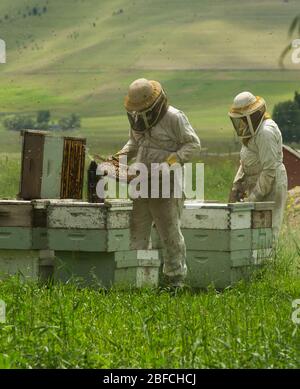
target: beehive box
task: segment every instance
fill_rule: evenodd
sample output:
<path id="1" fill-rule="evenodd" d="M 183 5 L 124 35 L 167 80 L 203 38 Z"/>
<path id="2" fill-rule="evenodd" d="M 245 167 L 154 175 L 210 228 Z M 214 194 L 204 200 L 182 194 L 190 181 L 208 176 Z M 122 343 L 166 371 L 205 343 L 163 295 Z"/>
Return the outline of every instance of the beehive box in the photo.
<path id="1" fill-rule="evenodd" d="M 197 288 L 205 288 L 212 284 L 218 289 L 223 289 L 242 279 L 247 278 L 255 268 L 256 263 L 254 262 L 252 250 L 242 250 L 230 252 L 210 251 L 193 251 L 187 250 L 187 265 L 188 269 L 186 282 L 191 286 Z"/>
<path id="2" fill-rule="evenodd" d="M 252 221 L 251 226 L 253 229 L 268 228 L 272 228 L 272 213 L 274 209 L 275 203 L 273 202 L 259 202 L 257 203 L 253 203 L 254 207 L 252 211 Z"/>
<path id="3" fill-rule="evenodd" d="M 30 201 L 6 200 L 0 200 L 0 249 L 10 249 L 31 250 L 32 246 L 32 207 Z"/>
<path id="4" fill-rule="evenodd" d="M 43 218 L 37 213 L 32 203 L 28 201 L 10 200 L 0 200 L 0 271 L 3 277 L 19 273 L 26 279 L 30 279 L 37 280 L 44 269 L 43 264 L 45 261 L 45 254 L 39 250 L 47 249 L 47 230 L 45 226 L 45 213 Z M 47 258 L 49 259 L 51 253 L 47 252 Z M 49 263 L 48 265 L 48 273 L 50 272 Z M 45 279 L 44 275 L 40 278 Z"/>
<path id="5" fill-rule="evenodd" d="M 39 253 L 39 280 L 43 282 L 53 279 L 54 273 L 55 259 L 55 255 L 54 251 L 50 250 L 40 250 Z"/>
<path id="6" fill-rule="evenodd" d="M 251 229 L 251 212 L 254 208 L 253 203 L 235 203 L 231 204 L 211 203 L 206 203 L 195 200 L 193 201 L 185 201 L 181 221 L 182 229 L 198 229 L 221 230 L 234 230 Z"/>
<path id="7" fill-rule="evenodd" d="M 195 288 L 204 288 L 213 283 L 217 289 L 222 289 L 242 279 L 247 279 L 257 267 L 265 262 L 272 254 L 272 210 L 275 203 L 252 203 L 222 204 L 204 203 L 196 201 L 185 201 L 182 217 L 182 232 L 185 238 L 187 253 L 187 262 L 188 272 L 186 282 Z M 154 227 L 151 236 L 152 248 L 159 249 L 162 258 L 162 246 L 157 232 Z"/>
<path id="8" fill-rule="evenodd" d="M 252 216 L 251 212 L 254 208 L 253 203 L 237 203 L 231 204 L 211 203 L 207 203 L 196 200 L 185 201 L 181 219 L 181 226 L 182 232 L 186 240 L 186 245 L 188 249 L 195 250 L 210 250 L 214 251 L 218 250 L 223 251 L 249 249 L 251 246 L 251 224 Z M 152 248 L 162 248 L 155 226 L 151 233 Z"/>
<path id="9" fill-rule="evenodd" d="M 48 207 L 48 234 L 49 248 L 58 251 L 110 252 L 124 250 L 129 250 L 130 242 L 130 234 L 129 230 L 131 209 L 128 202 L 115 202 L 109 201 L 104 204 L 80 202 L 58 202 L 52 201 Z"/>
<path id="10" fill-rule="evenodd" d="M 11 249 L 7 250 L 0 250 L 0 279 L 3 279 L 9 276 L 18 274 L 25 279 L 38 280 L 39 274 L 39 252 L 32 250 L 18 250 Z"/>
<path id="11" fill-rule="evenodd" d="M 22 164 L 21 169 L 20 192 L 20 198 L 27 200 L 45 198 L 71 198 L 78 199 L 82 198 L 83 181 L 85 157 L 85 139 L 72 138 L 68 137 L 55 137 L 44 131 L 32 131 L 23 131 Z"/>
<path id="12" fill-rule="evenodd" d="M 108 288 L 112 286 L 114 282 L 115 268 L 115 253 L 111 252 L 84 252 L 62 251 L 55 252 L 54 280 L 65 283 L 72 281 L 77 283 L 81 286 L 85 286 L 104 287 Z"/>
<path id="13" fill-rule="evenodd" d="M 161 264 L 158 251 L 156 250 L 131 250 L 129 251 L 115 253 L 116 266 L 114 283 L 116 287 L 124 288 L 128 288 L 132 287 L 136 288 L 147 287 L 154 287 L 158 286 L 159 278 L 159 271 Z"/>
<path id="14" fill-rule="evenodd" d="M 54 252 L 46 250 L 18 250 L 10 249 L 8 250 L 0 250 L 0 279 L 6 278 L 6 277 L 18 274 L 25 280 L 41 281 L 45 281 L 51 278 L 53 274 L 54 264 Z"/>

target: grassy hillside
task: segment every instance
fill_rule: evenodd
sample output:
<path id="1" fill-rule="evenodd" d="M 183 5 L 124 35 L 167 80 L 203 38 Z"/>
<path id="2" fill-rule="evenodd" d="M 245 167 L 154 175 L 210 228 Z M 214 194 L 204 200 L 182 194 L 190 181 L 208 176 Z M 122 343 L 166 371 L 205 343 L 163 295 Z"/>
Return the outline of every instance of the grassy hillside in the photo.
<path id="1" fill-rule="evenodd" d="M 7 64 L 0 66 L 0 113 L 34 112 L 40 109 L 50 109 L 55 118 L 74 111 L 80 114 L 84 120 L 81 135 L 87 136 L 91 148 L 109 152 L 120 147 L 127 137 L 127 121 L 123 109 L 123 98 L 129 84 L 133 79 L 143 76 L 160 80 L 164 84 L 172 103 L 185 111 L 202 139 L 205 148 L 228 151 L 234 148 L 232 129 L 226 115 L 232 97 L 241 90 L 249 89 L 266 97 L 270 106 L 283 99 L 290 98 L 299 84 L 300 72 L 296 66 L 289 66 L 295 71 L 285 72 L 277 70 L 278 56 L 287 42 L 287 29 L 293 17 L 300 10 L 299 1 L 266 0 L 262 1 L 213 0 L 163 0 L 64 0 L 0 0 L 0 37 L 7 42 Z M 18 151 L 17 134 L 7 134 L 0 129 L 0 151 Z"/>

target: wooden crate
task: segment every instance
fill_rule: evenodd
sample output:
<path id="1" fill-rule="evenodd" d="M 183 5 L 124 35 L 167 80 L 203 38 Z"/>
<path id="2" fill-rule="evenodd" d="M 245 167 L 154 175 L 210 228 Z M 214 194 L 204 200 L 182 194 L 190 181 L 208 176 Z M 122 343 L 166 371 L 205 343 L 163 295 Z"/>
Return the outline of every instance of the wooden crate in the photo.
<path id="1" fill-rule="evenodd" d="M 55 137 L 44 131 L 32 131 L 23 131 L 22 164 L 21 171 L 20 192 L 19 197 L 25 200 L 47 198 L 71 198 L 78 199 L 82 198 L 83 179 L 85 156 L 85 139 Z"/>
<path id="2" fill-rule="evenodd" d="M 159 269 L 161 265 L 161 262 L 159 258 L 159 254 L 157 250 L 131 250 L 124 252 L 118 252 L 115 254 L 116 266 L 114 284 L 116 287 L 125 288 L 136 287 L 134 288 L 149 287 L 153 287 L 158 286 L 159 278 Z"/>

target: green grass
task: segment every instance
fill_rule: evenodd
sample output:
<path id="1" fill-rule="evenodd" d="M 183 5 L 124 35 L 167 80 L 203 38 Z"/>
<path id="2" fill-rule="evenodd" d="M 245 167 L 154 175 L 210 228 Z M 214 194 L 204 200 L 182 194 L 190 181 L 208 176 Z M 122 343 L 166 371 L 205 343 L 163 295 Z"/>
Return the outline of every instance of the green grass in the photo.
<path id="1" fill-rule="evenodd" d="M 300 283 L 292 265 L 297 260 L 295 252 L 281 250 L 276 261 L 254 277 L 251 283 L 241 283 L 220 293 L 212 288 L 205 292 L 189 292 L 172 298 L 167 292 L 160 293 L 154 290 L 123 292 L 112 290 L 107 293 L 90 289 L 82 289 L 75 284 L 39 286 L 32 283 L 23 284 L 16 277 L 0 283 L 0 295 L 7 305 L 7 323 L 0 325 L 0 367 L 9 368 L 157 368 L 299 368 L 300 348 L 300 331 L 291 321 L 292 301 L 300 296 Z"/>

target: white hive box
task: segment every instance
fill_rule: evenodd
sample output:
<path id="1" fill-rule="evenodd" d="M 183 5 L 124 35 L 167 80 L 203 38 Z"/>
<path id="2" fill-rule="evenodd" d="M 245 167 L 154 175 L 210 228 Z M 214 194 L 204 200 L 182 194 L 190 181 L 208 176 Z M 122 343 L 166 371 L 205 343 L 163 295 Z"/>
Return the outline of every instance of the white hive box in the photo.
<path id="1" fill-rule="evenodd" d="M 194 200 L 196 201 L 185 201 L 181 221 L 181 225 L 183 229 L 197 229 L 228 230 L 247 229 L 251 228 L 251 212 L 254 208 L 253 203 L 236 203 L 232 204 L 210 203 L 206 203 Z"/>
<path id="2" fill-rule="evenodd" d="M 134 288 L 149 287 L 154 287 L 158 286 L 159 276 L 159 270 L 161 263 L 159 258 L 159 254 L 157 250 L 132 250 L 128 251 L 115 253 L 116 268 L 115 273 L 115 278 L 114 282 L 117 287 L 125 288 L 136 287 Z"/>
<path id="3" fill-rule="evenodd" d="M 48 209 L 48 226 L 49 248 L 58 251 L 65 251 L 110 252 L 122 250 L 129 250 L 130 240 L 130 235 L 129 231 L 131 210 L 127 201 L 125 202 L 106 202 L 105 204 L 81 202 L 50 202 Z"/>

